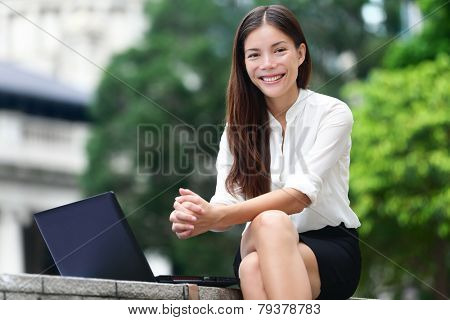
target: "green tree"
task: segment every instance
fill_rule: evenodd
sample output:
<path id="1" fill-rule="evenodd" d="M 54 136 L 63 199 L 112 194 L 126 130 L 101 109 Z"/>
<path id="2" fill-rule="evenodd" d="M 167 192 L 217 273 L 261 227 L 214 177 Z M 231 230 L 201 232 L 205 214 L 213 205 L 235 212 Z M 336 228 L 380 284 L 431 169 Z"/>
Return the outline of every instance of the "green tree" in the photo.
<path id="1" fill-rule="evenodd" d="M 383 65 L 387 68 L 399 68 L 418 63 L 424 60 L 431 60 L 436 58 L 439 53 L 444 52 L 450 53 L 450 42 L 448 41 L 450 33 L 450 25 L 448 22 L 450 19 L 450 7 L 447 1 L 421 0 L 416 1 L 424 15 L 423 22 L 423 29 L 420 34 L 409 38 L 405 41 L 398 41 L 391 46 L 384 57 Z"/>
<path id="2" fill-rule="evenodd" d="M 352 206 L 362 221 L 361 231 L 364 242 L 361 246 L 364 254 L 364 271 L 361 295 L 372 296 L 387 289 L 393 291 L 399 298 L 406 287 L 418 287 L 422 298 L 433 296 L 439 298 L 449 295 L 450 231 L 450 185 L 450 158 L 448 154 L 450 137 L 450 116 L 448 109 L 450 98 L 450 58 L 444 54 L 435 61 L 427 62 L 405 69 L 388 71 L 380 70 L 373 73 L 366 83 L 351 86 L 346 89 L 362 95 L 362 102 L 353 109 L 355 121 L 353 136 L 351 179 L 351 190 Z M 429 287 L 417 279 L 429 283 Z M 432 291 L 430 286 L 440 292 Z"/>
<path id="3" fill-rule="evenodd" d="M 450 252 L 449 248 L 450 232 L 450 194 L 449 189 L 450 158 L 448 154 L 450 133 L 450 116 L 448 109 L 450 98 L 450 60 L 445 47 L 450 34 L 449 28 L 433 33 L 443 23 L 442 16 L 448 16 L 448 5 L 425 22 L 423 32 L 408 40 L 395 43 L 384 58 L 389 68 L 373 71 L 367 81 L 348 85 L 344 91 L 352 103 L 355 122 L 353 133 L 351 176 L 351 194 L 352 206 L 362 219 L 361 235 L 364 266 L 359 296 L 374 296 L 386 291 L 394 293 L 397 298 L 403 296 L 408 288 L 417 290 L 421 298 L 444 298 L 449 296 Z M 419 1 L 425 15 L 438 5 L 432 6 L 430 1 Z M 427 48 L 419 53 L 413 53 L 419 42 Z M 432 42 L 436 47 L 427 46 Z"/>

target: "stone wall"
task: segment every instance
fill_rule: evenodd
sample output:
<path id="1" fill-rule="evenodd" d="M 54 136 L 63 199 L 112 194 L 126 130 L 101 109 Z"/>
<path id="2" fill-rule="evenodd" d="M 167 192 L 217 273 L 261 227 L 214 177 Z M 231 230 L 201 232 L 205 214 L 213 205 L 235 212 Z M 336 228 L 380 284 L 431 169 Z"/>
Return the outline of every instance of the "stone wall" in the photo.
<path id="1" fill-rule="evenodd" d="M 122 281 L 53 276 L 26 274 L 13 275 L 9 274 L 0 274 L 0 300 L 17 300 L 21 299 L 32 300 L 47 300 L 56 299 L 60 300 L 77 299 L 134 299 L 157 300 L 230 300 L 243 299 L 240 290 L 228 288 L 202 287 L 196 285 L 180 284 L 174 285 L 142 282 Z"/>

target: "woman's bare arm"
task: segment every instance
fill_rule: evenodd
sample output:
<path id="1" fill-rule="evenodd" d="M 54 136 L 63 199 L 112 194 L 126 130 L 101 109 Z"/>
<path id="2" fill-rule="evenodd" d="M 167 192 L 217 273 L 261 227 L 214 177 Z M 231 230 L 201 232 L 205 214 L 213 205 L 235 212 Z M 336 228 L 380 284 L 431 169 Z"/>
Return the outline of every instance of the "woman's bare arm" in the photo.
<path id="1" fill-rule="evenodd" d="M 284 189 L 275 190 L 243 202 L 226 206 L 220 208 L 221 216 L 219 225 L 222 227 L 226 227 L 251 221 L 263 211 L 272 210 L 280 210 L 290 215 L 296 213 L 300 212 L 311 203 L 310 199 L 303 193 L 293 188 L 282 188 Z"/>

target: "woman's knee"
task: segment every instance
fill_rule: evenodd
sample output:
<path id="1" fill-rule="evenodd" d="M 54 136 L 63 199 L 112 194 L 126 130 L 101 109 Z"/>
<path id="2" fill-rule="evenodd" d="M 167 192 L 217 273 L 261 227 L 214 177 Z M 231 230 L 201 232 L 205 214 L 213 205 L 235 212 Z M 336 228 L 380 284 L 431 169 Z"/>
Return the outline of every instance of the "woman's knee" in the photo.
<path id="1" fill-rule="evenodd" d="M 285 235 L 294 236 L 298 238 L 298 233 L 297 233 L 293 224 L 289 217 L 285 212 L 278 210 L 268 210 L 261 213 L 256 217 L 255 217 L 251 223 L 250 228 L 252 228 L 252 233 L 256 235 L 260 235 L 264 237 L 271 235 L 275 235 L 280 234 Z"/>

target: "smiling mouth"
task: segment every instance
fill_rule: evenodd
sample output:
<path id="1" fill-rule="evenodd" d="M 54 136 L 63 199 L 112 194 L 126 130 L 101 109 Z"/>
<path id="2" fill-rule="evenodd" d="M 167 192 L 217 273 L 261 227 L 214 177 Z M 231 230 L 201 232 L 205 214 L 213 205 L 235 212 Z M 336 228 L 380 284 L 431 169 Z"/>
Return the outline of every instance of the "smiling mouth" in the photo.
<path id="1" fill-rule="evenodd" d="M 266 83 L 272 83 L 276 82 L 285 76 L 284 72 L 283 74 L 274 75 L 266 76 L 259 77 L 259 79 Z"/>

